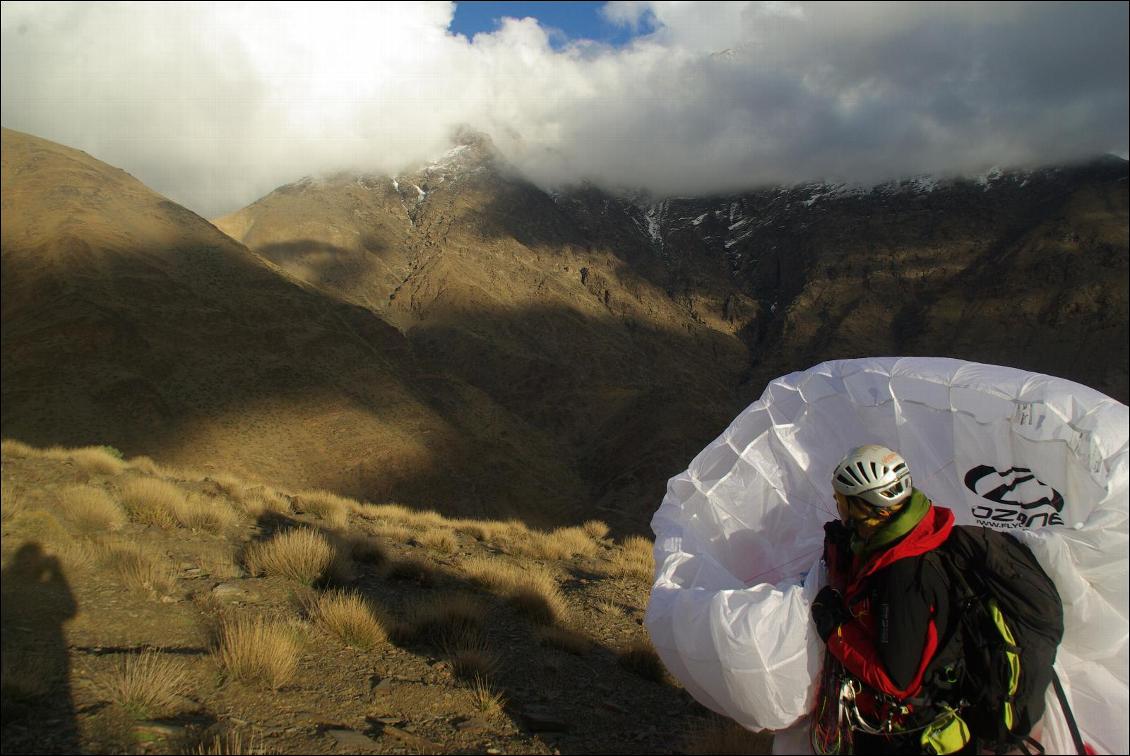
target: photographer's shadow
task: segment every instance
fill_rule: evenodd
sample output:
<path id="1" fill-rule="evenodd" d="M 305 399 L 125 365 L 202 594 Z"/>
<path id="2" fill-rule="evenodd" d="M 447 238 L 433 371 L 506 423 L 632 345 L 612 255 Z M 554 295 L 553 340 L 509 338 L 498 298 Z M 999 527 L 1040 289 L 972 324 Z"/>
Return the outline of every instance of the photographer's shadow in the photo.
<path id="1" fill-rule="evenodd" d="M 39 543 L 30 542 L 22 545 L 3 569 L 0 626 L 2 630 L 2 724 L 0 738 L 3 753 L 81 753 L 70 685 L 70 666 L 64 624 L 76 615 L 77 605 L 58 559 L 45 553 Z"/>

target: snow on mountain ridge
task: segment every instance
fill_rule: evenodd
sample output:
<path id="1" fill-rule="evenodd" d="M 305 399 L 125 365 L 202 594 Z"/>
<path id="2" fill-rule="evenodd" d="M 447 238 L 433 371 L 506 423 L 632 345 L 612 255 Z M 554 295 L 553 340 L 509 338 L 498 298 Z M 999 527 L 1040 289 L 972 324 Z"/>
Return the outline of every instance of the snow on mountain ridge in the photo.
<path id="1" fill-rule="evenodd" d="M 655 205 L 650 206 L 645 213 L 648 235 L 656 245 L 662 248 L 663 244 L 662 231 L 662 225 L 665 218 L 668 205 L 668 201 L 665 200 Z"/>

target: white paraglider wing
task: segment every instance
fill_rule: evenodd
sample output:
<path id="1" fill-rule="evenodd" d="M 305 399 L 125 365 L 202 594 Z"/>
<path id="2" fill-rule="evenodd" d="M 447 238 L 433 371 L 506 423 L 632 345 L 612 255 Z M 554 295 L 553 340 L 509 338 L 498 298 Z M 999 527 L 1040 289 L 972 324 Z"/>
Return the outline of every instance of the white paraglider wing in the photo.
<path id="1" fill-rule="evenodd" d="M 1127 753 L 1130 743 L 1126 714 L 1128 707 L 1128 407 L 1080 384 L 1019 370 L 939 358 L 881 358 L 830 362 L 778 379 L 675 479 L 653 519 L 657 572 L 645 624 L 665 665 L 701 703 L 754 730 L 792 727 L 811 711 L 824 650 L 810 618 L 811 601 L 825 581 L 821 559 L 824 523 L 836 517 L 830 479 L 835 465 L 850 448 L 873 442 L 898 450 L 908 461 L 915 485 L 940 505 L 954 509 L 957 524 L 979 524 L 1011 531 L 1027 544 L 1056 583 L 1064 603 L 1065 634 L 1056 662 L 1085 741 L 1098 752 Z M 1049 752 L 1072 752 L 1073 744 L 1051 689 L 1040 738 Z"/>

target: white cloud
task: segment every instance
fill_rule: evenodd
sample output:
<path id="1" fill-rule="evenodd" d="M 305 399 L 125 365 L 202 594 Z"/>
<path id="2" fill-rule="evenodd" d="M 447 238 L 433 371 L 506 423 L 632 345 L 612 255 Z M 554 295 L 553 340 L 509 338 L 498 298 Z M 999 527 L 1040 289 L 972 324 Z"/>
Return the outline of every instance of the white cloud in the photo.
<path id="1" fill-rule="evenodd" d="M 213 215 L 239 207 L 299 175 L 343 168 L 391 172 L 442 151 L 453 125 L 467 123 L 491 133 L 504 153 L 535 180 L 548 185 L 590 178 L 609 184 L 647 187 L 657 194 L 720 191 L 769 182 L 832 178 L 866 181 L 920 172 L 976 172 L 991 164 L 1035 164 L 1127 149 L 1127 4 L 1099 4 L 609 3 L 604 17 L 643 34 L 623 49 L 582 42 L 554 51 L 546 31 L 534 19 L 507 19 L 496 32 L 468 38 L 449 33 L 453 3 L 321 4 L 2 4 L 2 124 L 82 148 L 203 214 Z"/>

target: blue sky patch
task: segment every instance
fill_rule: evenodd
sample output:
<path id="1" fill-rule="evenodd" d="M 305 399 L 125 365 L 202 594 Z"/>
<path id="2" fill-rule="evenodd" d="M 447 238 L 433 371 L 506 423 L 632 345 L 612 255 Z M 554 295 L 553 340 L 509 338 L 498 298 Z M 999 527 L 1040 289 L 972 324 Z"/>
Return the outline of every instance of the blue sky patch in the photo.
<path id="1" fill-rule="evenodd" d="M 477 33 L 497 31 L 504 17 L 522 18 L 533 17 L 550 33 L 550 42 L 555 49 L 559 49 L 576 40 L 587 39 L 619 47 L 626 44 L 636 37 L 652 31 L 646 23 L 636 30 L 611 24 L 600 12 L 605 2 L 494 2 L 465 1 L 457 3 L 450 31 L 470 38 Z"/>

